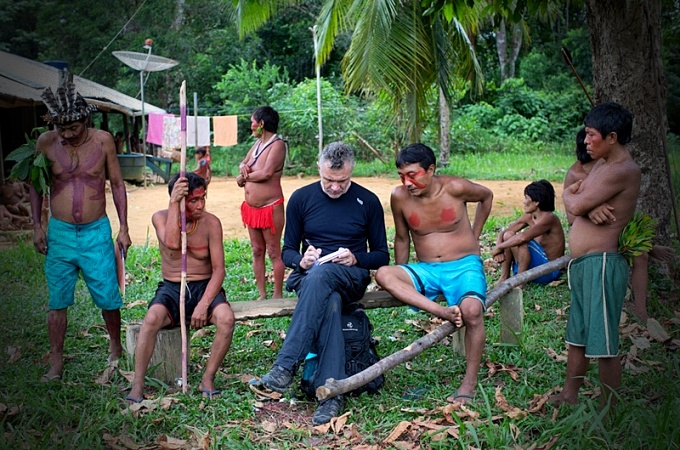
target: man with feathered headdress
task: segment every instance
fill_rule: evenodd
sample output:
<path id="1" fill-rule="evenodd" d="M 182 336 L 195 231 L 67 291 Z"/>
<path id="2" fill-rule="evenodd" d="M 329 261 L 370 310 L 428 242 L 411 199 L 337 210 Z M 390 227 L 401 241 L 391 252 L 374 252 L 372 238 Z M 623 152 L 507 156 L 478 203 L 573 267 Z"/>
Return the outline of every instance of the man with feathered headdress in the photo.
<path id="1" fill-rule="evenodd" d="M 39 253 L 46 255 L 44 266 L 49 290 L 48 330 L 50 342 L 50 368 L 40 381 L 57 380 L 61 378 L 64 366 L 63 350 L 67 326 L 67 308 L 74 303 L 74 290 L 78 274 L 82 274 L 97 307 L 101 309 L 110 338 L 109 361 L 117 360 L 122 351 L 120 332 L 121 326 L 120 309 L 122 301 L 118 286 L 111 226 L 106 213 L 105 181 L 108 176 L 120 226 L 115 245 L 125 254 L 131 243 L 128 231 L 126 192 L 112 135 L 108 132 L 88 127 L 90 115 L 96 107 L 89 105 L 76 91 L 73 83 L 65 82 L 57 89 L 56 96 L 49 87 L 41 94 L 48 111 L 42 118 L 56 128 L 42 134 L 37 140 L 36 151 L 50 162 L 49 197 L 51 216 L 48 223 L 47 236 L 42 227 L 40 216 L 45 193 L 39 193 L 34 186 L 29 187 L 34 229 L 34 246 Z"/>

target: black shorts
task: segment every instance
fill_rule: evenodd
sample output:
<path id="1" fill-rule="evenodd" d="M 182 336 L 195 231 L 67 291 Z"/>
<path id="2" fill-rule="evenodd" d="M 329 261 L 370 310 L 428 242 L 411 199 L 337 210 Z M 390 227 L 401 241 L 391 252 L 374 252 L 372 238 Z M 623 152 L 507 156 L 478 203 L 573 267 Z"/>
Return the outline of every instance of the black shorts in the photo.
<path id="1" fill-rule="evenodd" d="M 155 304 L 163 305 L 167 310 L 171 323 L 168 328 L 178 326 L 180 322 L 180 311 L 179 307 L 180 289 L 181 283 L 162 280 L 158 285 L 154 298 L 149 305 L 149 307 Z M 185 316 L 188 322 L 189 322 L 195 308 L 201 299 L 210 280 L 204 280 L 187 282 L 187 286 L 185 294 Z M 225 291 L 222 287 L 216 296 L 208 307 L 208 320 L 211 318 L 213 310 L 219 305 L 223 303 L 230 304 L 226 299 Z"/>

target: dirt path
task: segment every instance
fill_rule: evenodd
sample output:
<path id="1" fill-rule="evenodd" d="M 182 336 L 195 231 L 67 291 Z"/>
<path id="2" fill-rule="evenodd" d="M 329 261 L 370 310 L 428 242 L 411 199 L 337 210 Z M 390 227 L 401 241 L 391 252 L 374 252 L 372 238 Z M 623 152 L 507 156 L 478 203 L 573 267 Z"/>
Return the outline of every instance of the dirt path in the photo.
<path id="1" fill-rule="evenodd" d="M 131 238 L 134 245 L 143 245 L 148 238 L 151 244 L 157 243 L 151 222 L 151 216 L 155 211 L 167 207 L 168 193 L 166 183 L 146 187 L 128 186 L 128 219 Z M 248 238 L 248 234 L 241 221 L 240 214 L 240 206 L 243 201 L 243 190 L 237 186 L 234 178 L 216 178 L 211 182 L 208 191 L 207 209 L 218 216 L 222 221 L 225 239 L 234 238 Z M 494 191 L 494 203 L 491 215 L 504 216 L 514 216 L 516 209 L 522 209 L 523 190 L 529 181 L 476 181 Z M 385 213 L 385 222 L 388 227 L 394 226 L 389 203 L 391 189 L 400 183 L 398 179 L 384 178 L 353 178 L 353 181 L 373 191 L 381 200 Z M 293 191 L 302 186 L 318 180 L 311 177 L 283 177 L 282 183 L 285 199 L 289 198 Z M 118 229 L 118 223 L 111 195 L 107 193 L 107 210 L 115 233 Z M 556 190 L 556 206 L 558 210 L 564 210 L 561 200 L 562 188 L 560 184 L 553 183 Z"/>

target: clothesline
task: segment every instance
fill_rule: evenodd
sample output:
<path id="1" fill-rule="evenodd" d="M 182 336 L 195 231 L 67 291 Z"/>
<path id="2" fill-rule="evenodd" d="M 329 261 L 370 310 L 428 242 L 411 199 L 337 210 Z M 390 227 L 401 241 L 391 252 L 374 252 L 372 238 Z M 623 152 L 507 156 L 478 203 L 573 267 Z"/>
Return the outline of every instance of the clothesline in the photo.
<path id="1" fill-rule="evenodd" d="M 187 146 L 211 146 L 211 136 L 213 146 L 232 146 L 237 144 L 237 115 L 229 116 L 199 116 L 197 121 L 193 118 L 187 118 Z M 170 114 L 149 114 L 146 142 L 161 146 L 165 151 L 181 147 L 180 136 L 180 117 Z M 210 125 L 212 120 L 212 134 Z"/>
<path id="2" fill-rule="evenodd" d="M 304 109 L 276 110 L 281 114 L 289 113 L 306 112 L 312 110 L 316 110 L 316 108 L 302 108 Z M 231 113 L 230 116 L 243 117 L 248 117 L 248 118 L 252 115 L 252 111 L 245 113 Z M 213 111 L 218 112 L 222 109 L 214 107 L 216 108 L 198 108 L 204 113 L 209 113 Z M 194 116 L 193 110 L 187 107 L 187 122 L 189 122 Z M 167 110 L 169 114 L 179 114 L 179 109 L 171 108 Z"/>

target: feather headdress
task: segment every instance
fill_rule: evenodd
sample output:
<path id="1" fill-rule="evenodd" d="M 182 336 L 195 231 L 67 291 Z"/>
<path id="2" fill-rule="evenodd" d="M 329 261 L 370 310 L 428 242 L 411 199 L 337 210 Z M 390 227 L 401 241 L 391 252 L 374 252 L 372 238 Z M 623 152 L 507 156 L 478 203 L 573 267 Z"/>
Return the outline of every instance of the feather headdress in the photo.
<path id="1" fill-rule="evenodd" d="M 88 117 L 92 111 L 98 108 L 94 105 L 88 105 L 79 93 L 76 92 L 74 83 L 68 82 L 58 88 L 56 96 L 49 87 L 44 90 L 41 97 L 49 112 L 42 117 L 47 123 L 60 125 L 81 120 Z"/>

